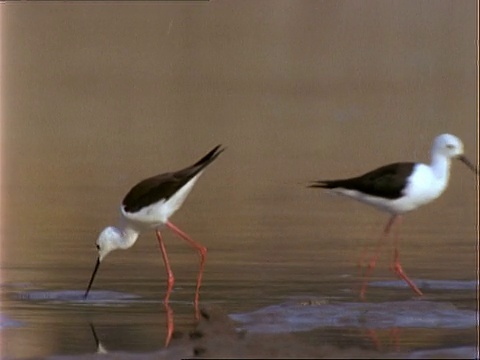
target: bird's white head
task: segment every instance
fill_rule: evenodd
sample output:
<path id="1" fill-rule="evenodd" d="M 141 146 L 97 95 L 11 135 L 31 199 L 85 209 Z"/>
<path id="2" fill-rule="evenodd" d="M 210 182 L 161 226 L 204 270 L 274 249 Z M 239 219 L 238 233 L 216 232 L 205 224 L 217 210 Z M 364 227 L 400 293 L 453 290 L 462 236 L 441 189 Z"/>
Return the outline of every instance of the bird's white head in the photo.
<path id="1" fill-rule="evenodd" d="M 96 242 L 96 246 L 98 250 L 98 258 L 85 294 L 83 299 L 86 299 L 94 280 L 96 274 L 101 262 L 107 254 L 116 249 L 125 249 L 131 247 L 135 242 L 138 237 L 139 233 L 136 229 L 130 227 L 126 227 L 122 230 L 111 226 L 104 229 L 100 234 Z"/>
<path id="2" fill-rule="evenodd" d="M 457 137 L 453 135 L 449 134 L 442 134 L 435 138 L 432 150 L 432 156 L 433 158 L 441 156 L 449 159 L 453 158 L 458 159 L 466 165 L 474 172 L 478 175 L 478 170 L 467 158 L 464 154 L 464 146 L 462 141 Z"/>
<path id="3" fill-rule="evenodd" d="M 99 261 L 102 261 L 105 257 L 108 254 L 112 251 L 118 249 L 126 249 L 132 246 L 138 238 L 139 234 L 138 230 L 129 226 L 125 226 L 122 230 L 112 226 L 109 226 L 102 231 L 99 236 L 96 242 L 96 246 L 98 250 Z"/>
<path id="4" fill-rule="evenodd" d="M 108 254 L 112 251 L 121 248 L 122 239 L 122 235 L 118 228 L 112 227 L 106 227 L 100 234 L 96 241 L 96 245 L 98 252 L 99 260 L 102 261 L 105 257 Z"/>
<path id="5" fill-rule="evenodd" d="M 96 246 L 98 251 L 98 258 L 89 283 L 83 299 L 87 299 L 88 294 L 92 285 L 101 262 L 109 252 L 110 252 L 121 247 L 120 245 L 122 242 L 122 234 L 120 230 L 114 227 L 106 227 L 100 234 L 96 242 Z"/>
<path id="6" fill-rule="evenodd" d="M 453 135 L 449 134 L 443 134 L 436 137 L 434 141 L 433 148 L 433 153 L 437 154 L 442 155 L 449 158 L 454 158 L 463 155 L 464 151 L 464 146 L 461 140 L 457 137 Z"/>

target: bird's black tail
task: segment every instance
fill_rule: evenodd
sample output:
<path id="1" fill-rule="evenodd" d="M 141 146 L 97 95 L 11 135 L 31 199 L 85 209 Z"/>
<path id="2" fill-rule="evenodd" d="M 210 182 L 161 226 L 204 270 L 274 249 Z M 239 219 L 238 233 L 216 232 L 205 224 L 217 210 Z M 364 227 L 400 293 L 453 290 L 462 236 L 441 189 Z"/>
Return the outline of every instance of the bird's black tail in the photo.
<path id="1" fill-rule="evenodd" d="M 225 149 L 226 148 L 221 148 L 221 145 L 218 145 L 214 148 L 207 154 L 199 160 L 193 165 L 194 167 L 202 165 L 201 166 L 202 168 L 206 167 L 209 164 L 215 160 Z"/>
<path id="2" fill-rule="evenodd" d="M 324 188 L 331 189 L 335 188 L 339 186 L 339 181 L 331 180 L 317 180 L 319 181 L 314 181 L 306 187 L 311 188 Z"/>

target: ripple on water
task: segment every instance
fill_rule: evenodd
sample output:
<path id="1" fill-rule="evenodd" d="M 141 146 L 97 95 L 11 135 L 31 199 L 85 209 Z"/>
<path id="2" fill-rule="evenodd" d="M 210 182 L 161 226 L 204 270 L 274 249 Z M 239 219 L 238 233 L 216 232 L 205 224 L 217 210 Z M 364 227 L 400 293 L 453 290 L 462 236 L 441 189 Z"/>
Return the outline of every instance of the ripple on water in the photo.
<path id="1" fill-rule="evenodd" d="M 10 327 L 19 327 L 23 325 L 23 323 L 19 321 L 12 319 L 4 315 L 0 314 L 0 329 L 2 329 Z"/>
<path id="2" fill-rule="evenodd" d="M 18 294 L 18 298 L 22 300 L 33 301 L 62 302 L 89 304 L 107 304 L 123 302 L 127 301 L 130 302 L 134 301 L 140 298 L 140 296 L 134 294 L 111 291 L 98 290 L 92 291 L 88 294 L 88 298 L 84 299 L 85 291 L 75 290 L 42 291 L 26 291 Z"/>
<path id="3" fill-rule="evenodd" d="M 348 327 L 371 328 L 377 329 L 398 327 L 409 328 L 453 328 L 458 329 L 476 327 L 477 311 L 460 309 L 449 303 L 418 300 L 376 303 L 328 303 L 324 301 L 292 302 L 269 306 L 249 313 L 242 313 L 232 314 L 231 318 L 240 323 L 242 328 L 254 332 L 277 333 L 284 332 L 307 331 L 324 327 Z"/>
<path id="4" fill-rule="evenodd" d="M 431 280 L 415 279 L 414 282 L 420 289 L 428 290 L 426 289 L 439 290 L 460 290 L 458 291 L 467 290 L 476 290 L 479 286 L 479 282 L 475 280 L 467 280 L 463 281 L 459 280 Z M 409 286 L 402 280 L 392 280 L 390 281 L 374 281 L 369 283 L 369 286 L 379 287 L 400 288 L 406 288 Z"/>

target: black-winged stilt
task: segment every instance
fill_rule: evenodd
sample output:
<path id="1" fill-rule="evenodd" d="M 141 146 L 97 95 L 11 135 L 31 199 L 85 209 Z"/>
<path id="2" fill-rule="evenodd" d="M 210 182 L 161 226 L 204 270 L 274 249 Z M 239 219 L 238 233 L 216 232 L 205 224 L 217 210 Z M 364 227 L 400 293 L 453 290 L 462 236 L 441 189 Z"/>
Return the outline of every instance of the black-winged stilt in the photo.
<path id="1" fill-rule="evenodd" d="M 462 141 L 454 135 L 448 134 L 442 134 L 435 138 L 431 152 L 431 163 L 427 165 L 422 163 L 408 162 L 402 162 L 386 165 L 357 177 L 337 180 L 322 180 L 313 182 L 309 187 L 331 189 L 338 193 L 355 199 L 373 206 L 380 210 L 390 213 L 391 216 L 384 229 L 381 238 L 364 274 L 364 281 L 359 296 L 364 299 L 368 278 L 374 267 L 384 240 L 389 234 L 393 226 L 401 220 L 402 214 L 413 210 L 432 201 L 440 196 L 446 188 L 449 180 L 451 159 L 456 158 L 462 161 L 471 169 L 478 174 L 477 168 L 463 155 L 464 147 Z M 395 244 L 393 270 L 401 278 L 405 281 L 416 294 L 422 295 L 421 291 L 408 277 L 403 270 L 399 258 L 398 241 L 395 236 Z"/>
<path id="2" fill-rule="evenodd" d="M 110 226 L 104 229 L 100 234 L 96 242 L 96 246 L 98 250 L 98 258 L 84 296 L 86 300 L 100 264 L 111 251 L 118 249 L 128 249 L 135 243 L 141 231 L 148 229 L 155 229 L 165 265 L 167 274 L 167 290 L 164 302 L 168 303 L 174 282 L 174 276 L 170 266 L 164 243 L 159 228 L 165 225 L 195 248 L 200 256 L 200 267 L 197 279 L 195 298 L 195 304 L 198 305 L 199 292 L 206 258 L 207 249 L 193 240 L 185 233 L 169 221 L 170 216 L 179 209 L 196 182 L 207 166 L 214 161 L 223 150 L 219 145 L 194 164 L 181 170 L 162 174 L 145 179 L 134 186 L 127 194 L 123 200 L 121 210 L 124 225 L 120 228 Z"/>

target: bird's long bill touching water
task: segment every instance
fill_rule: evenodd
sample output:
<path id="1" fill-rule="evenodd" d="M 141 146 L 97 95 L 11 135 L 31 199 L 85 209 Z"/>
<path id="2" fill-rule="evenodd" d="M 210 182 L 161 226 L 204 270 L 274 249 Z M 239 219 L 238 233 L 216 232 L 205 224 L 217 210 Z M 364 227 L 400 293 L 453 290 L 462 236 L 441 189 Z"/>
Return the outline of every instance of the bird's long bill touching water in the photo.
<path id="1" fill-rule="evenodd" d="M 198 161 L 192 165 L 178 171 L 160 174 L 144 180 L 135 185 L 127 194 L 123 200 L 121 210 L 124 226 L 120 228 L 109 226 L 101 232 L 96 242 L 98 253 L 98 258 L 89 283 L 84 296 L 86 300 L 100 265 L 107 254 L 116 249 L 128 249 L 135 243 L 141 231 L 149 229 L 155 229 L 157 238 L 164 262 L 167 274 L 167 290 L 164 301 L 167 303 L 174 284 L 174 277 L 169 262 L 165 246 L 159 229 L 164 225 L 190 244 L 200 254 L 200 269 L 198 275 L 195 296 L 195 304 L 198 305 L 199 292 L 206 258 L 206 248 L 193 240 L 184 232 L 169 221 L 169 217 L 180 208 L 196 182 L 207 166 L 215 160 L 224 151 L 219 144 Z"/>
<path id="2" fill-rule="evenodd" d="M 84 299 L 87 299 L 89 291 L 90 291 L 92 285 L 97 272 L 100 265 L 100 258 L 98 257 L 93 271 L 92 274 L 91 278 L 88 284 L 86 291 L 84 295 Z"/>
<path id="3" fill-rule="evenodd" d="M 363 283 L 359 296 L 364 299 L 368 278 L 374 268 L 382 246 L 395 224 L 400 222 L 404 213 L 414 210 L 438 198 L 448 186 L 451 159 L 458 159 L 478 175 L 478 169 L 464 156 L 464 147 L 462 141 L 454 135 L 448 134 L 442 134 L 435 138 L 431 152 L 431 164 L 426 164 L 411 162 L 400 162 L 386 165 L 356 177 L 344 179 L 315 181 L 308 187 L 317 188 L 325 188 L 375 207 L 382 211 L 388 212 L 391 216 L 383 231 L 375 251 L 365 271 Z M 407 283 L 416 294 L 422 295 L 421 291 L 407 275 L 403 270 L 399 260 L 398 239 L 395 235 L 394 263 L 392 267 L 396 274 Z"/>

